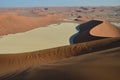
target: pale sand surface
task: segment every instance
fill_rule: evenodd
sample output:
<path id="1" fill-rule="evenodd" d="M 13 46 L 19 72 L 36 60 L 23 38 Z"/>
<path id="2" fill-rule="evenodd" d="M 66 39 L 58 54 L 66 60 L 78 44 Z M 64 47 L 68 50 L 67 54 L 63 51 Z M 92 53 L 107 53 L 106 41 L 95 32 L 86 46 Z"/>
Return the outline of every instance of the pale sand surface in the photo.
<path id="1" fill-rule="evenodd" d="M 120 27 L 120 23 L 111 22 L 113 23 L 110 24 L 116 25 L 114 26 Z"/>
<path id="2" fill-rule="evenodd" d="M 75 23 L 63 23 L 59 24 L 56 24 L 50 25 L 47 27 L 43 27 L 31 30 L 32 31 L 22 32 L 24 33 L 11 34 L 4 36 L 1 37 L 3 38 L 0 38 L 0 53 L 14 53 L 29 52 L 39 50 L 50 48 L 61 46 L 68 45 L 70 44 L 69 39 L 73 34 L 77 33 L 76 26 L 79 24 Z"/>

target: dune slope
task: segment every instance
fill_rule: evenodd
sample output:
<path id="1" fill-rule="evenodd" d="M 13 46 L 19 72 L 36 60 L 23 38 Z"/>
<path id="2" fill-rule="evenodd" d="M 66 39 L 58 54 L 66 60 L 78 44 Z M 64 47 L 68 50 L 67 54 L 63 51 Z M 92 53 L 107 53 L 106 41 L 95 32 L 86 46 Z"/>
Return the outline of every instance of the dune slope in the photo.
<path id="1" fill-rule="evenodd" d="M 79 31 L 78 35 L 74 38 L 74 42 L 72 43 L 80 43 L 94 40 L 104 39 L 104 37 L 93 36 L 89 34 L 91 33 L 89 33 L 91 29 L 98 25 L 101 25 L 99 24 L 103 23 L 103 21 L 93 20 L 91 20 L 89 21 L 79 25 L 77 28 L 78 32 Z"/>
<path id="2" fill-rule="evenodd" d="M 100 21 L 93 20 L 86 23 L 82 24 L 83 25 L 80 30 L 81 30 L 78 35 L 75 39 L 74 43 L 79 43 L 65 46 L 48 49 L 31 52 L 26 53 L 12 54 L 0 54 L 0 80 L 81 80 L 79 79 L 86 80 L 111 80 L 115 79 L 116 80 L 120 78 L 119 76 L 120 72 L 119 73 L 120 61 L 120 38 L 118 35 L 114 37 L 112 37 L 108 36 L 104 37 L 94 36 L 90 34 L 91 29 L 94 29 L 98 24 L 98 26 L 104 23 L 101 21 Z M 117 35 L 115 34 L 117 33 L 113 34 L 113 35 Z M 93 33 L 96 34 L 96 33 L 97 32 Z M 112 36 L 112 34 L 110 34 L 111 36 Z M 114 29 L 109 29 L 112 30 Z"/>
<path id="3" fill-rule="evenodd" d="M 79 30 L 79 34 L 75 37 L 74 42 L 75 43 L 79 43 L 89 41 L 102 39 L 110 37 L 120 37 L 120 29 L 118 27 L 111 25 L 109 22 L 105 21 L 95 20 L 91 20 L 78 26 L 77 29 Z"/>
<path id="4" fill-rule="evenodd" d="M 34 17 L 20 16 L 14 13 L 6 13 L 2 14 L 1 12 L 0 17 L 0 35 L 12 34 L 20 32 L 24 32 L 35 28 L 46 26 L 50 24 L 57 23 L 57 22 L 61 22 L 63 18 L 64 17 L 60 14 L 49 15 L 42 17 Z"/>
<path id="5" fill-rule="evenodd" d="M 103 23 L 99 25 L 94 27 L 94 28 L 90 30 L 90 34 L 94 36 L 107 37 L 120 37 L 120 29 L 118 27 L 114 26 L 108 22 L 106 21 L 103 22 Z"/>
<path id="6" fill-rule="evenodd" d="M 33 66 L 35 65 L 44 63 L 52 61 L 61 59 L 70 57 L 75 56 L 82 54 L 83 54 L 96 51 L 105 49 L 109 48 L 118 47 L 120 43 L 120 38 L 107 38 L 109 39 L 105 39 L 94 41 L 84 43 L 76 44 L 70 46 L 66 46 L 50 49 L 42 50 L 33 52 L 18 54 L 0 54 L 0 64 L 1 62 L 0 67 L 0 75 L 5 74 L 11 72 L 13 72 L 17 70 L 21 70 L 27 67 Z M 9 65 L 9 69 L 8 67 Z"/>
<path id="7" fill-rule="evenodd" d="M 115 80 L 113 79 L 118 80 L 120 79 L 119 73 L 120 75 L 120 56 L 119 51 L 120 53 L 120 47 L 117 48 L 109 49 L 108 50 L 100 51 L 88 54 L 75 57 L 54 62 L 47 64 L 29 67 L 21 71 L 17 71 L 11 74 L 0 77 L 0 80 Z"/>

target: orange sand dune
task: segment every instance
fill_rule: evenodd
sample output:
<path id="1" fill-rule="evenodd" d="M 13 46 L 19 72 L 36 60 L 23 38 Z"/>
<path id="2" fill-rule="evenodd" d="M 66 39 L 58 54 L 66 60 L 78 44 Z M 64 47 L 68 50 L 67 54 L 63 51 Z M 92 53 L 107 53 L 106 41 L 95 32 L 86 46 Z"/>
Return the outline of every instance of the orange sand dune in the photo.
<path id="1" fill-rule="evenodd" d="M 120 72 L 119 73 L 120 59 L 120 54 L 119 56 L 120 50 L 120 37 L 118 36 L 113 37 L 113 35 L 116 35 L 116 33 L 110 34 L 110 36 L 104 37 L 94 36 L 90 34 L 91 29 L 94 29 L 94 27 L 104 24 L 104 22 L 102 21 L 93 20 L 85 23 L 84 23 L 77 27 L 78 30 L 80 30 L 79 34 L 75 37 L 74 42 L 79 44 L 74 44 L 66 46 L 49 49 L 31 52 L 26 53 L 14 54 L 0 54 L 0 80 L 81 80 L 79 79 L 86 80 L 111 80 L 115 79 L 116 80 L 120 78 L 119 76 Z M 98 51 L 105 50 L 108 49 L 107 51 L 98 52 Z M 98 34 L 96 30 L 94 34 Z M 115 29 L 111 29 L 109 30 L 113 30 Z M 112 38 L 107 38 L 110 37 Z"/>
<path id="2" fill-rule="evenodd" d="M 61 14 L 57 14 L 49 15 L 42 17 L 33 17 L 19 16 L 17 14 L 13 13 L 8 13 L 4 14 L 6 13 L 2 14 L 1 12 L 0 17 L 0 35 L 10 34 L 13 33 L 22 32 L 30 30 L 34 28 L 46 26 L 50 24 L 56 23 L 62 21 L 63 16 Z"/>
<path id="3" fill-rule="evenodd" d="M 107 37 L 120 37 L 120 29 L 118 27 L 114 26 L 108 22 L 106 21 L 103 22 L 103 23 L 97 26 L 90 30 L 90 34 L 94 36 Z"/>
<path id="4" fill-rule="evenodd" d="M 77 28 L 79 30 L 79 34 L 75 37 L 74 42 L 75 43 L 77 43 L 89 41 L 103 39 L 109 37 L 120 37 L 120 29 L 117 27 L 112 25 L 105 21 L 95 20 L 91 20 L 87 22 L 79 25 Z"/>
<path id="5" fill-rule="evenodd" d="M 79 34 L 76 34 L 78 35 L 74 38 L 74 42 L 72 43 L 79 43 L 89 41 L 95 40 L 104 39 L 103 37 L 96 37 L 89 34 L 91 33 L 89 33 L 91 29 L 98 25 L 99 25 L 104 21 L 95 20 L 91 20 L 89 21 L 79 25 L 77 28 L 78 32 L 79 30 Z"/>
<path id="6" fill-rule="evenodd" d="M 117 48 L 109 49 L 108 50 L 96 52 L 83 55 L 75 57 L 74 57 L 67 59 L 59 60 L 61 61 L 52 62 L 48 64 L 41 65 L 39 64 L 36 66 L 29 67 L 25 69 L 16 71 L 16 72 L 2 76 L 1 78 L 0 76 L 0 80 L 119 80 L 120 78 L 119 73 L 120 75 L 120 56 L 119 51 L 120 53 L 120 47 Z"/>
<path id="7" fill-rule="evenodd" d="M 7 73 L 15 72 L 17 70 L 22 70 L 27 67 L 31 67 L 33 66 L 42 64 L 48 62 L 57 60 L 70 57 L 75 56 L 82 54 L 86 54 L 87 53 L 96 51 L 105 49 L 109 48 L 118 47 L 120 43 L 120 38 L 109 38 L 107 39 L 98 40 L 94 41 L 88 42 L 77 44 L 72 45 L 68 46 L 61 47 L 50 49 L 43 50 L 39 51 L 32 52 L 20 54 L 0 54 L 0 75 L 9 74 Z M 9 65 L 9 69 L 8 67 Z"/>

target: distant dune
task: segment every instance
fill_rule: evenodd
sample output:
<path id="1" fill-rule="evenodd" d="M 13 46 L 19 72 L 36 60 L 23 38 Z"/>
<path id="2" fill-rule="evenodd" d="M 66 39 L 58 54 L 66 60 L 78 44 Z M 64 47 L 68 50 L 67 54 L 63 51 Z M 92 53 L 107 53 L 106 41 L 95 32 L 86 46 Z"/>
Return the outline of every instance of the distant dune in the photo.
<path id="1" fill-rule="evenodd" d="M 0 13 L 0 35 L 13 34 L 14 33 L 23 32 L 36 28 L 46 26 L 50 24 L 57 23 L 57 22 L 61 22 L 63 18 L 64 17 L 60 14 L 51 14 L 50 16 L 50 14 L 46 16 L 42 17 L 34 17 L 20 16 L 14 13 L 3 13 L 5 14 Z"/>
<path id="2" fill-rule="evenodd" d="M 103 21 L 93 20 L 88 22 L 87 22 L 77 27 L 79 31 L 78 35 L 76 36 L 74 40 L 74 44 L 65 46 L 42 50 L 32 52 L 15 54 L 0 54 L 0 80 L 78 80 L 82 79 L 87 80 L 111 80 L 115 79 L 116 80 L 120 78 L 119 76 L 120 72 L 119 73 L 120 61 L 120 54 L 119 56 L 120 48 L 120 43 L 119 30 L 115 29 L 117 28 L 112 28 L 108 24 L 107 29 L 105 24 Z M 105 31 L 111 30 L 109 31 L 113 33 L 111 33 L 108 35 L 107 35 L 104 33 L 105 36 L 99 36 L 98 33 L 97 29 L 102 29 L 97 27 L 101 26 L 99 25 L 103 25 L 103 29 L 105 25 L 106 30 L 105 28 Z M 93 29 L 92 36 L 90 32 L 90 31 Z M 118 31 L 116 34 L 114 31 L 114 29 Z"/>

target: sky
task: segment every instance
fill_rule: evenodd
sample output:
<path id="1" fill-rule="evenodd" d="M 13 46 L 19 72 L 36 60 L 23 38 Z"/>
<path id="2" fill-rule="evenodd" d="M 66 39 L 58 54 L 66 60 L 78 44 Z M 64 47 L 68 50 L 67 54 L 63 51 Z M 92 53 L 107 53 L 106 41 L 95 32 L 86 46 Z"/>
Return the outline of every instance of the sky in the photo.
<path id="1" fill-rule="evenodd" d="M 46 7 L 49 6 L 47 7 L 52 6 L 120 6 L 120 0 L 0 0 L 0 7 L 40 7 L 44 6 Z"/>

